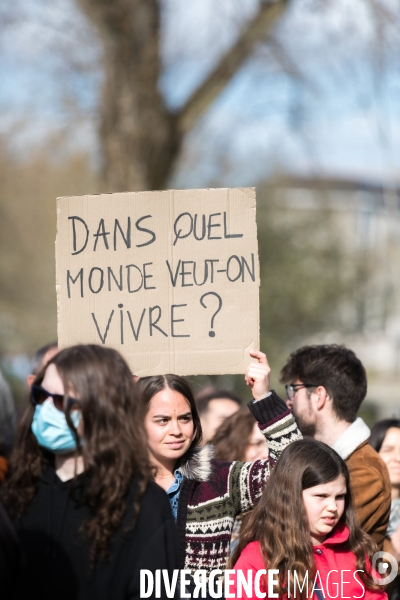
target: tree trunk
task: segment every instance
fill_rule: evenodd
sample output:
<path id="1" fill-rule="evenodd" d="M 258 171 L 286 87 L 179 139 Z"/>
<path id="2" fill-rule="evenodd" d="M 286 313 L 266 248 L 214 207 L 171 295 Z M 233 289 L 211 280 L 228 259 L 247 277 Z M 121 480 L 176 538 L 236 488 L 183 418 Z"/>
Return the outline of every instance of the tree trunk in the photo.
<path id="1" fill-rule="evenodd" d="M 110 191 L 127 191 L 161 189 L 165 187 L 179 153 L 183 138 L 235 74 L 286 7 L 288 0 L 262 1 L 258 13 L 244 28 L 235 44 L 223 57 L 214 70 L 192 95 L 181 109 L 175 114 L 168 111 L 158 87 L 161 61 L 159 44 L 160 32 L 160 11 L 159 0 L 75 0 L 98 31 L 103 49 L 104 73 L 99 130 L 105 180 Z"/>
<path id="2" fill-rule="evenodd" d="M 160 66 L 159 45 L 159 6 L 157 0 L 77 0 L 90 20 L 97 28 L 103 48 L 104 78 L 100 111 L 100 122 L 99 129 L 104 173 L 108 188 L 113 191 L 160 189 L 164 186 L 180 147 L 181 138 L 178 134 L 176 120 L 167 110 L 158 88 Z"/>

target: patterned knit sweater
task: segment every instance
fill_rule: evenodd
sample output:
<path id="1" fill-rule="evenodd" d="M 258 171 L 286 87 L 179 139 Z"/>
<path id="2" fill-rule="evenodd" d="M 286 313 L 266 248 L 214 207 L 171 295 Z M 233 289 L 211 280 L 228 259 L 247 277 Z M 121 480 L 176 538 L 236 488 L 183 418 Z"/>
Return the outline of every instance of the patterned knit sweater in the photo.
<path id="1" fill-rule="evenodd" d="M 272 467 L 285 447 L 301 437 L 294 418 L 284 402 L 273 391 L 268 397 L 257 402 L 252 401 L 248 405 L 262 432 L 266 436 L 269 449 L 268 459 L 251 462 L 223 462 L 213 459 L 211 446 L 196 448 L 179 467 L 183 475 L 179 500 L 177 521 L 179 541 L 179 568 L 190 570 L 192 577 L 197 569 L 203 569 L 208 572 L 214 569 L 225 569 L 229 557 L 231 533 L 236 516 L 251 509 L 261 494 Z"/>

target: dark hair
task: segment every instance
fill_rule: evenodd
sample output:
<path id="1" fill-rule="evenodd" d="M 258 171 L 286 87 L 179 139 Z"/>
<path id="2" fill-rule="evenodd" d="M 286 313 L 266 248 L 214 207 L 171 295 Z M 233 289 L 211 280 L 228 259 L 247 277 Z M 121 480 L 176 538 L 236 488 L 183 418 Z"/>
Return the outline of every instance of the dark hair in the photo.
<path id="1" fill-rule="evenodd" d="M 234 391 L 212 388 L 206 388 L 200 392 L 196 396 L 196 403 L 199 414 L 202 415 L 208 410 L 209 404 L 212 400 L 225 399 L 231 400 L 236 403 L 241 407 L 242 405 L 242 400 Z"/>
<path id="2" fill-rule="evenodd" d="M 369 443 L 378 453 L 380 450 L 383 442 L 388 430 L 391 428 L 400 428 L 400 419 L 393 418 L 389 419 L 385 419 L 375 423 L 371 430 L 371 435 L 369 439 Z"/>
<path id="3" fill-rule="evenodd" d="M 323 386 L 333 401 L 333 407 L 337 417 L 351 423 L 356 419 L 359 408 L 366 395 L 367 389 L 367 380 L 365 370 L 361 362 L 356 356 L 354 352 L 342 345 L 330 344 L 332 345 L 321 345 L 305 346 L 292 353 L 280 374 L 280 382 L 287 383 L 298 380 L 304 383 L 312 383 Z"/>
<path id="4" fill-rule="evenodd" d="M 241 409 L 226 419 L 224 421 L 217 430 L 210 442 L 214 447 L 215 456 L 218 460 L 231 462 L 236 460 L 243 461 L 245 454 L 256 420 L 247 408 Z"/>
<path id="5" fill-rule="evenodd" d="M 355 554 L 358 568 L 365 571 L 359 575 L 369 589 L 380 589 L 368 572 L 368 559 L 372 561 L 372 556 L 376 550 L 375 542 L 361 530 L 357 522 L 353 505 L 348 469 L 345 462 L 332 448 L 321 442 L 310 439 L 302 439 L 294 442 L 285 448 L 270 476 L 259 503 L 251 514 L 240 536 L 240 540 L 230 560 L 230 567 L 235 563 L 246 545 L 257 540 L 267 569 L 279 569 L 279 594 L 284 595 L 287 588 L 287 573 L 290 572 L 290 585 L 293 590 L 293 571 L 295 571 L 302 587 L 308 570 L 315 576 L 315 565 L 308 519 L 303 500 L 303 490 L 332 481 L 342 474 L 345 479 L 347 490 L 344 512 L 340 521 L 349 527 L 350 535 L 347 545 L 349 550 Z M 309 590 L 304 588 L 300 598 L 306 598 Z"/>
<path id="6" fill-rule="evenodd" d="M 15 414 L 15 408 L 12 393 L 10 387 L 0 371 L 0 455 L 8 459 L 13 447 L 15 436 L 15 426 L 14 422 Z"/>
<path id="7" fill-rule="evenodd" d="M 164 389 L 170 389 L 180 393 L 188 402 L 191 410 L 194 428 L 194 437 L 188 451 L 195 447 L 200 445 L 202 440 L 202 429 L 199 415 L 192 390 L 187 380 L 180 376 L 172 374 L 145 377 L 139 379 L 138 384 L 140 392 L 140 397 L 145 413 L 147 413 L 152 398 L 156 394 Z M 181 457 L 179 462 L 183 461 L 185 457 Z"/>
<path id="8" fill-rule="evenodd" d="M 42 347 L 37 350 L 33 356 L 31 360 L 31 374 L 36 375 L 42 370 L 45 365 L 43 364 L 43 360 L 48 351 L 54 349 L 58 348 L 58 345 L 56 341 L 49 343 Z"/>
<path id="9" fill-rule="evenodd" d="M 145 433 L 142 426 L 142 404 L 138 402 L 136 387 L 129 369 L 121 355 L 113 349 L 92 345 L 80 345 L 62 350 L 50 360 L 47 366 L 54 364 L 63 383 L 65 393 L 64 404 L 67 421 L 74 432 L 78 442 L 77 454 L 82 454 L 89 482 L 84 497 L 84 503 L 90 507 L 90 515 L 82 527 L 91 543 L 90 560 L 106 558 L 109 553 L 112 536 L 123 518 L 126 508 L 126 496 L 134 478 L 139 485 L 134 504 L 134 515 L 138 515 L 141 499 L 151 475 Z M 34 407 L 30 402 L 22 418 L 19 428 L 16 447 L 11 459 L 10 471 L 11 475 L 2 492 L 3 502 L 11 513 L 20 516 L 26 511 L 36 494 L 39 476 L 47 466 L 55 460 L 53 454 L 41 448 L 31 430 Z M 82 444 L 79 444 L 78 436 L 71 420 L 67 395 L 71 388 L 75 392 L 82 415 L 83 425 Z M 35 378 L 35 384 L 40 384 L 44 377 L 45 369 Z"/>

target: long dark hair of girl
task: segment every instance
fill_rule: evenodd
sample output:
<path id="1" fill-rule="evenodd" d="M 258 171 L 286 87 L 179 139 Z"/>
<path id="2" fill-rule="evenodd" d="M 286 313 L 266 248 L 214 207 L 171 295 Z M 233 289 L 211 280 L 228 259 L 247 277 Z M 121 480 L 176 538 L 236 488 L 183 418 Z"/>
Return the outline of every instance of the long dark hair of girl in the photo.
<path id="1" fill-rule="evenodd" d="M 126 509 L 126 496 L 134 478 L 138 485 L 134 503 L 134 514 L 136 518 L 140 508 L 140 502 L 151 475 L 145 434 L 142 424 L 143 419 L 142 408 L 132 376 L 126 362 L 115 350 L 94 345 L 79 345 L 61 351 L 46 365 L 54 364 L 63 383 L 65 392 L 64 404 L 67 421 L 79 442 L 79 438 L 71 420 L 67 394 L 73 390 L 82 415 L 83 434 L 77 450 L 83 457 L 85 471 L 88 475 L 88 484 L 83 501 L 90 507 L 90 516 L 82 526 L 91 544 L 90 553 L 92 561 L 105 559 L 109 553 L 112 536 L 120 524 Z M 40 448 L 31 429 L 34 408 L 30 402 L 19 424 L 16 446 L 10 464 L 10 476 L 2 491 L 2 499 L 10 513 L 20 517 L 25 513 L 36 494 L 39 477 L 47 465 L 54 462 L 54 455 Z M 35 385 L 40 385 L 45 373 L 45 368 L 36 378 Z"/>
<path id="2" fill-rule="evenodd" d="M 151 400 L 157 393 L 165 389 L 170 389 L 179 393 L 184 396 L 188 403 L 192 414 L 194 429 L 194 437 L 188 450 L 185 454 L 178 462 L 178 464 L 184 463 L 188 452 L 201 444 L 202 438 L 202 429 L 199 415 L 192 390 L 187 380 L 180 376 L 172 374 L 157 376 L 150 376 L 139 379 L 138 384 L 140 392 L 140 397 L 145 415 L 148 412 Z"/>
<path id="3" fill-rule="evenodd" d="M 369 571 L 366 556 L 370 562 L 377 549 L 373 540 L 359 528 L 355 515 L 352 500 L 348 469 L 341 457 L 331 448 L 325 444 L 311 439 L 304 439 L 292 443 L 284 450 L 271 474 L 267 485 L 257 506 L 249 518 L 241 534 L 239 543 L 230 560 L 230 568 L 234 565 L 246 545 L 253 541 L 259 541 L 266 569 L 279 569 L 279 596 L 284 595 L 288 588 L 287 573 L 290 572 L 290 590 L 294 589 L 293 574 L 295 570 L 301 588 L 307 580 L 311 585 L 316 572 L 308 520 L 303 500 L 303 490 L 332 481 L 341 475 L 345 478 L 347 491 L 344 512 L 340 520 L 349 528 L 350 534 L 346 548 L 356 556 L 356 568 L 365 571 L 358 574 L 368 589 L 381 590 L 381 586 L 375 583 Z M 299 598 L 307 598 L 310 590 L 304 586 Z"/>

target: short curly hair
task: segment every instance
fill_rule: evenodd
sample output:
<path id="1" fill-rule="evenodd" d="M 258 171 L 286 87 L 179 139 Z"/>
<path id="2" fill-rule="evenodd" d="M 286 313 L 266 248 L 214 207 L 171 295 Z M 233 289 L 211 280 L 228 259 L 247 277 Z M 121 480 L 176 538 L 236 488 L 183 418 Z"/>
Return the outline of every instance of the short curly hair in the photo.
<path id="1" fill-rule="evenodd" d="M 367 393 L 367 380 L 365 368 L 354 352 L 343 345 L 331 344 L 327 345 L 314 345 L 304 346 L 292 353 L 280 374 L 280 382 L 285 383 L 298 380 L 305 383 L 311 382 L 325 387 L 333 402 L 333 407 L 338 418 L 351 423 L 356 419 L 358 411 Z"/>

